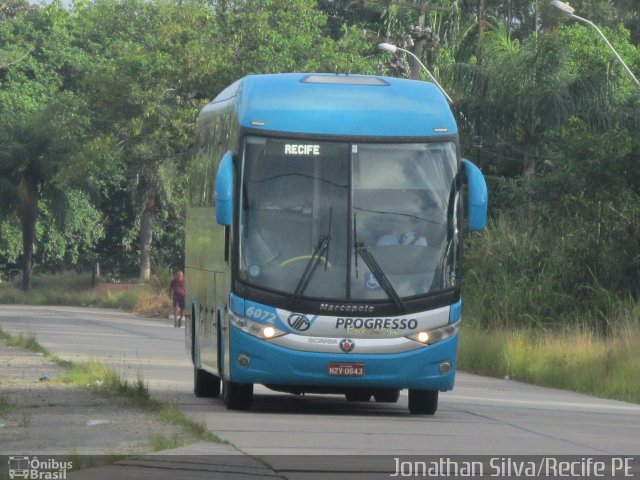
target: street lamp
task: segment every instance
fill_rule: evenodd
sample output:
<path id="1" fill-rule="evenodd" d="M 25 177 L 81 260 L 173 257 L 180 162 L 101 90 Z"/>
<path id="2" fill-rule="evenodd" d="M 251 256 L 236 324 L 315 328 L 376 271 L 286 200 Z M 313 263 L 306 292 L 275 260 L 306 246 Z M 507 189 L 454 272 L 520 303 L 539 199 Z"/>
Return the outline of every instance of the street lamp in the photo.
<path id="1" fill-rule="evenodd" d="M 377 45 L 379 49 L 393 53 L 399 50 L 408 54 L 414 58 L 427 73 L 431 79 L 436 85 L 443 94 L 449 103 L 452 104 L 453 102 L 450 97 L 439 83 L 428 69 L 420 60 L 417 56 L 410 51 L 389 43 L 381 43 Z"/>
<path id="2" fill-rule="evenodd" d="M 550 5 L 556 8 L 571 18 L 586 24 L 594 28 L 619 61 L 636 84 L 640 87 L 640 81 L 635 76 L 599 28 L 592 22 L 574 14 L 575 9 L 566 3 L 559 0 L 551 0 Z"/>

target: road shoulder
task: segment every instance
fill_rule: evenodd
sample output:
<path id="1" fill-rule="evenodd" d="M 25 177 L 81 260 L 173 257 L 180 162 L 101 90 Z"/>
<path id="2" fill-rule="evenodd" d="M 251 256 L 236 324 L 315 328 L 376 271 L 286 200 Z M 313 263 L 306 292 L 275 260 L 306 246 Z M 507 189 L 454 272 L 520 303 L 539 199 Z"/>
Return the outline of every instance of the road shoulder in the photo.
<path id="1" fill-rule="evenodd" d="M 181 426 L 164 423 L 155 413 L 127 405 L 125 400 L 101 394 L 90 385 L 80 388 L 55 380 L 67 370 L 55 361 L 43 354 L 8 345 L 5 339 L 0 339 L 0 445 L 0 455 L 56 454 L 61 455 L 111 455 L 145 453 L 152 450 L 151 437 L 172 439 L 185 438 Z"/>

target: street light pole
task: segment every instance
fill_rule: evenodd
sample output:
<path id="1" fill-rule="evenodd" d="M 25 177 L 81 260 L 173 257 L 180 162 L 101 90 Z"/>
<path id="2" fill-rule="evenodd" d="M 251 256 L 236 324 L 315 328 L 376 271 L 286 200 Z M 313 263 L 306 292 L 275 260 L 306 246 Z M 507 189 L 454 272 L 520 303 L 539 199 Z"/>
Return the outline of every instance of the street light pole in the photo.
<path id="1" fill-rule="evenodd" d="M 378 43 L 378 48 L 384 51 L 392 52 L 393 53 L 399 50 L 408 54 L 416 60 L 419 64 L 427 73 L 431 79 L 436 85 L 443 94 L 449 103 L 452 105 L 453 101 L 443 88 L 428 69 L 415 54 L 410 51 L 392 44 L 386 43 Z"/>
<path id="2" fill-rule="evenodd" d="M 633 73 L 603 33 L 593 22 L 574 14 L 575 9 L 569 5 L 559 0 L 551 0 L 550 5 L 558 9 L 573 19 L 586 24 L 594 28 L 599 35 L 603 40 L 638 87 L 640 87 L 640 82 Z"/>

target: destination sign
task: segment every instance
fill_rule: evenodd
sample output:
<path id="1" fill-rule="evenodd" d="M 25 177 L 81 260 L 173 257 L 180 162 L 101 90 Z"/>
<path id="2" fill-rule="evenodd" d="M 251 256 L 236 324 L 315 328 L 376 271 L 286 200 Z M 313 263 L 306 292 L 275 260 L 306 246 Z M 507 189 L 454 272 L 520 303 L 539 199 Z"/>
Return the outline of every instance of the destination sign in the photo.
<path id="1" fill-rule="evenodd" d="M 306 144 L 285 144 L 285 155 L 313 155 L 317 156 L 320 155 L 320 145 Z"/>

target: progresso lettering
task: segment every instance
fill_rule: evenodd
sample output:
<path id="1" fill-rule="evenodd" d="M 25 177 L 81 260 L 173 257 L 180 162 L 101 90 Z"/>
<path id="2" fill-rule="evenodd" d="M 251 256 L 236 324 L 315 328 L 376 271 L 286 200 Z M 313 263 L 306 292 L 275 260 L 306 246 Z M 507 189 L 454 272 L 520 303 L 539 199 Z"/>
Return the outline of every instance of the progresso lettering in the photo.
<path id="1" fill-rule="evenodd" d="M 394 319 L 388 318 L 337 318 L 335 328 L 354 329 L 360 329 L 364 328 L 369 329 L 373 329 L 412 330 L 417 328 L 418 324 L 417 319 L 395 318 Z"/>

